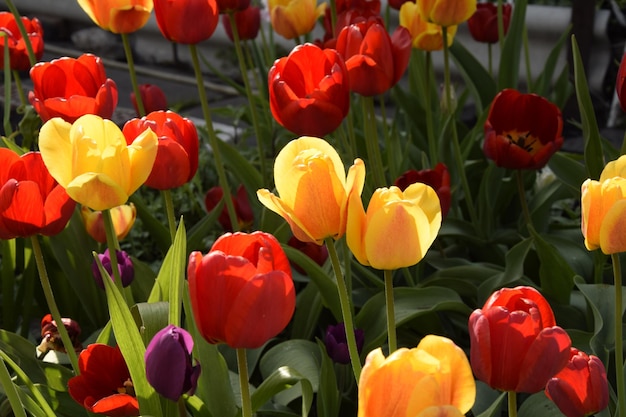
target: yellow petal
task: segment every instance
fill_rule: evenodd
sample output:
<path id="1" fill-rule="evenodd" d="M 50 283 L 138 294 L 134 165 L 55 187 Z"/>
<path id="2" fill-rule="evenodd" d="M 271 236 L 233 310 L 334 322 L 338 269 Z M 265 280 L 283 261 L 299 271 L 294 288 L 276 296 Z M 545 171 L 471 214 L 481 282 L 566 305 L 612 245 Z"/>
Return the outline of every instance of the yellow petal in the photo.
<path id="1" fill-rule="evenodd" d="M 602 182 L 608 179 L 615 177 L 619 177 L 626 178 L 626 155 L 621 155 L 617 160 L 611 161 L 606 165 L 601 174 L 599 181 Z"/>
<path id="2" fill-rule="evenodd" d="M 70 140 L 70 130 L 72 125 L 59 118 L 54 118 L 44 123 L 39 132 L 39 147 L 43 161 L 51 175 L 65 189 L 72 180 L 72 146 Z"/>
<path id="3" fill-rule="evenodd" d="M 626 251 L 626 200 L 622 199 L 613 204 L 604 217 L 599 232 L 600 248 L 604 254 L 612 254 Z"/>
<path id="4" fill-rule="evenodd" d="M 422 183 L 416 183 L 408 186 L 403 193 L 405 199 L 411 201 L 422 209 L 428 219 L 430 227 L 430 235 L 434 238 L 438 233 L 441 226 L 441 220 L 442 216 L 441 211 L 441 206 L 439 198 L 435 190 L 431 187 Z M 427 245 L 432 245 L 432 242 Z"/>
<path id="5" fill-rule="evenodd" d="M 365 241 L 366 219 L 366 215 L 360 194 L 360 190 L 352 189 L 349 193 L 347 200 L 346 241 L 350 250 L 358 261 L 365 266 L 370 265 L 366 251 Z"/>
<path id="6" fill-rule="evenodd" d="M 323 240 L 316 239 L 310 231 L 305 228 L 305 227 L 295 215 L 292 209 L 285 204 L 281 199 L 266 189 L 261 189 L 257 191 L 257 197 L 262 204 L 285 219 L 288 223 L 295 237 L 304 242 L 313 242 L 321 245 Z"/>
<path id="7" fill-rule="evenodd" d="M 341 224 L 340 229 L 345 233 L 347 228 L 348 210 L 348 206 L 349 196 L 353 194 L 360 198 L 363 190 L 365 179 L 365 163 L 359 158 L 357 158 L 349 169 L 346 181 L 345 191 L 346 189 L 346 197 L 343 202 L 341 209 Z M 343 233 L 337 237 L 340 238 L 343 234 Z"/>
<path id="8" fill-rule="evenodd" d="M 96 173 L 86 173 L 75 178 L 66 188 L 68 195 L 77 202 L 94 210 L 102 210 L 109 209 L 123 204 L 128 200 L 128 195 L 113 181 L 108 177 L 104 175 Z"/>
<path id="9" fill-rule="evenodd" d="M 465 415 L 459 411 L 456 407 L 448 405 L 449 406 L 436 406 L 427 408 L 421 411 L 416 417 L 462 417 Z"/>
<path id="10" fill-rule="evenodd" d="M 128 147 L 128 157 L 130 165 L 130 171 L 128 187 L 126 191 L 130 195 L 133 193 L 146 181 L 150 174 L 156 158 L 158 147 L 158 138 L 155 132 L 148 128 L 133 141 Z"/>

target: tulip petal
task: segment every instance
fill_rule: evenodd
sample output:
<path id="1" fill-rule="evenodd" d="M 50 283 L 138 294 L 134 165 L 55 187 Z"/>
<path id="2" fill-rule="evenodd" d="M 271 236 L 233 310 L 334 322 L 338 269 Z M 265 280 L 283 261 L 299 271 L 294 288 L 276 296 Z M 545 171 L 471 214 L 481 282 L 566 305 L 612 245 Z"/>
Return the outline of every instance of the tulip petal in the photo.
<path id="1" fill-rule="evenodd" d="M 415 416 L 418 417 L 461 417 L 465 415 L 459 411 L 456 407 L 449 405 L 442 405 L 444 406 L 428 407 Z"/>
<path id="2" fill-rule="evenodd" d="M 79 176 L 74 179 L 66 186 L 66 190 L 69 196 L 76 201 L 94 210 L 104 210 L 124 204 L 128 199 L 129 195 L 107 176 L 100 174 L 91 172 Z"/>
<path id="3" fill-rule="evenodd" d="M 29 181 L 23 181 L 19 182 L 13 179 L 6 182 L 0 190 L 0 214 L 3 218 L 4 226 L 18 236 L 30 236 L 38 232 L 45 224 L 44 202 L 43 202 L 39 187 L 35 182 Z"/>
<path id="4" fill-rule="evenodd" d="M 66 187 L 72 180 L 72 158 L 73 154 L 72 145 L 70 141 L 70 130 L 72 125 L 59 118 L 53 118 L 47 122 L 41 127 L 39 135 L 39 146 L 43 160 L 50 174 L 61 186 Z"/>
<path id="5" fill-rule="evenodd" d="M 130 163 L 130 182 L 127 190 L 128 196 L 133 193 L 144 183 L 151 173 L 156 157 L 158 149 L 158 136 L 150 129 L 146 129 L 143 133 L 136 138 L 128 148 L 128 156 Z"/>
<path id="6" fill-rule="evenodd" d="M 626 200 L 622 199 L 614 203 L 606 213 L 599 228 L 599 242 L 601 250 L 605 254 L 611 254 L 626 251 Z"/>
<path id="7" fill-rule="evenodd" d="M 304 242 L 313 242 L 319 244 L 323 243 L 321 239 L 317 239 L 312 232 L 308 230 L 304 224 L 298 219 L 292 209 L 283 202 L 282 200 L 266 189 L 261 189 L 257 191 L 257 197 L 262 204 L 282 217 L 287 221 L 292 231 L 296 238 Z"/>

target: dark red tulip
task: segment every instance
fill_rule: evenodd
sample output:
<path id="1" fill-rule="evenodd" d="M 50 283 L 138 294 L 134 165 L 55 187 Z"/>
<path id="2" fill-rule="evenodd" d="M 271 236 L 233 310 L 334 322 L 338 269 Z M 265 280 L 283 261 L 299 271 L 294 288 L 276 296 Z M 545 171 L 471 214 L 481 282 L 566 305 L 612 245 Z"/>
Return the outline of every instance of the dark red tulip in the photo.
<path id="1" fill-rule="evenodd" d="M 144 185 L 160 190 L 165 190 L 178 187 L 190 181 L 196 173 L 198 166 L 199 140 L 194 123 L 172 111 L 155 111 L 140 119 L 132 119 L 124 125 L 123 132 L 129 145 L 147 128 L 152 129 L 157 135 L 159 140 L 157 154 L 151 173 Z"/>
<path id="2" fill-rule="evenodd" d="M 238 30 L 239 40 L 248 40 L 255 39 L 259 33 L 260 25 L 260 8 L 256 6 L 249 6 L 248 8 L 235 12 L 234 15 L 235 22 Z M 234 40 L 229 15 L 222 15 L 222 22 L 225 31 L 230 40 Z"/>
<path id="3" fill-rule="evenodd" d="M 195 44 L 208 39 L 212 36 L 216 28 L 219 18 L 219 10 L 216 0 L 154 0 L 154 11 L 158 26 L 163 36 L 170 41 L 182 44 Z"/>
<path id="4" fill-rule="evenodd" d="M 412 37 L 406 28 L 399 26 L 390 37 L 385 28 L 377 18 L 371 18 L 366 21 L 349 25 L 343 28 L 337 38 L 336 49 L 344 58 L 348 72 L 351 90 L 363 96 L 371 96 L 384 93 L 397 83 L 404 73 L 408 65 L 412 46 Z"/>
<path id="5" fill-rule="evenodd" d="M 270 106 L 273 117 L 284 127 L 297 135 L 321 137 L 334 131 L 341 123 L 348 113 L 350 101 L 348 74 L 343 59 L 334 49 L 322 49 L 315 45 L 308 43 L 296 46 L 288 56 L 277 60 L 269 71 L 268 78 Z"/>
<path id="6" fill-rule="evenodd" d="M 326 8 L 323 23 L 325 32 L 324 37 L 325 42 L 331 41 L 342 30 L 344 26 L 373 17 L 380 16 L 381 5 L 380 0 L 337 0 L 336 6 L 337 19 L 334 34 L 333 32 L 330 6 Z M 332 47 L 334 48 L 334 41 L 332 41 Z"/>
<path id="7" fill-rule="evenodd" d="M 49 236 L 56 235 L 64 229 L 74 210 L 75 203 L 67 194 L 64 188 L 55 181 L 46 168 L 39 152 L 30 152 L 20 156 L 7 148 L 0 148 L 0 239 L 11 239 L 17 237 L 27 237 L 38 234 Z"/>
<path id="8" fill-rule="evenodd" d="M 622 111 L 626 111 L 626 82 L 625 84 L 626 76 L 626 53 L 624 53 L 619 68 L 616 83 L 616 90 Z"/>
<path id="9" fill-rule="evenodd" d="M 249 0 L 217 0 L 217 4 L 218 6 L 219 12 L 223 14 L 240 11 L 244 10 L 250 7 L 251 1 Z"/>
<path id="10" fill-rule="evenodd" d="M 305 254 L 320 266 L 323 266 L 329 256 L 327 248 L 325 245 L 319 245 L 313 242 L 305 242 L 301 241 L 294 236 L 292 236 L 287 243 L 290 246 L 300 251 Z M 292 263 L 293 267 L 299 272 L 306 275 L 306 271 L 302 268 L 296 263 Z"/>
<path id="11" fill-rule="evenodd" d="M 7 35 L 0 37 L 0 50 L 4 50 L 5 41 L 8 45 L 9 55 L 10 69 L 20 71 L 30 70 L 31 66 L 25 41 L 20 32 L 14 15 L 9 12 L 0 12 L 0 32 L 4 32 Z M 28 39 L 32 47 L 36 60 L 40 60 L 43 55 L 44 49 L 44 42 L 42 26 L 37 18 L 30 19 L 25 17 L 21 17 L 22 22 L 28 35 Z M 4 59 L 0 59 L 0 69 L 4 69 Z"/>
<path id="12" fill-rule="evenodd" d="M 495 43 L 499 41 L 498 22 L 497 5 L 493 3 L 477 3 L 477 9 L 468 21 L 468 28 L 473 39 L 478 42 L 489 43 Z M 512 9 L 512 5 L 508 3 L 504 3 L 502 8 L 504 35 L 508 32 Z"/>
<path id="13" fill-rule="evenodd" d="M 483 307 L 474 311 L 469 317 L 470 349 L 471 365 L 476 378 L 484 382 L 494 389 L 528 393 L 534 393 L 543 390 L 547 382 L 563 368 L 569 359 L 571 342 L 567 333 L 555 324 L 554 315 L 549 304 L 538 291 L 530 287 L 504 288 L 492 294 Z"/>
<path id="14" fill-rule="evenodd" d="M 54 117 L 60 117 L 70 124 L 85 114 L 94 114 L 106 119 L 110 119 L 117 105 L 118 99 L 118 91 L 115 82 L 111 79 L 107 78 L 104 66 L 99 57 L 91 54 L 84 54 L 77 58 L 64 57 L 47 62 L 41 62 L 32 67 L 30 71 L 30 77 L 33 83 L 33 91 L 29 91 L 29 101 L 44 122 Z"/>
<path id="15" fill-rule="evenodd" d="M 152 112 L 162 110 L 164 111 L 168 109 L 167 103 L 167 99 L 163 90 L 159 86 L 152 84 L 139 84 L 139 91 L 146 115 Z M 136 99 L 134 92 L 130 92 L 130 96 L 132 104 L 138 116 L 139 116 L 139 112 Z"/>
<path id="16" fill-rule="evenodd" d="M 250 227 L 254 220 L 254 215 L 248 197 L 247 191 L 243 185 L 240 185 L 237 189 L 236 195 L 231 196 L 237 217 L 239 230 L 244 230 Z M 219 186 L 210 188 L 205 195 L 205 207 L 208 212 L 212 211 L 219 203 L 223 197 L 223 189 Z M 223 229 L 228 232 L 232 232 L 233 230 L 227 207 L 224 204 L 218 220 Z"/>
<path id="17" fill-rule="evenodd" d="M 134 394 L 134 390 L 129 371 L 119 348 L 101 344 L 90 344 L 79 356 L 79 365 L 80 375 L 71 378 L 68 382 L 68 390 L 71 397 L 90 412 L 113 417 L 139 416 L 139 408 L 138 401 Z"/>
<path id="18" fill-rule="evenodd" d="M 42 340 L 38 348 L 40 352 L 44 353 L 49 350 L 53 350 L 66 353 L 66 351 L 59 333 L 56 321 L 53 319 L 51 314 L 47 314 L 42 318 L 41 325 L 41 334 Z M 81 330 L 80 326 L 77 321 L 73 320 L 70 318 L 62 318 L 63 325 L 66 329 L 73 346 L 74 350 L 78 352 L 82 350 L 82 344 L 80 340 Z"/>
<path id="19" fill-rule="evenodd" d="M 485 138 L 483 148 L 485 155 L 495 162 L 497 166 L 512 169 L 538 169 L 543 167 L 554 153 L 560 149 L 563 143 L 562 131 L 563 123 L 560 109 L 554 104 L 542 97 L 535 94 L 524 94 L 512 89 L 505 89 L 496 95 L 492 103 L 484 128 Z"/>
<path id="20" fill-rule="evenodd" d="M 218 238 L 206 256 L 197 251 L 190 253 L 188 269 L 189 290 L 193 313 L 200 333 L 210 343 L 225 343 L 233 348 L 258 348 L 281 332 L 291 320 L 295 307 L 295 293 L 289 262 L 279 242 L 272 235 L 262 232 L 254 232 L 250 234 L 240 233 L 228 233 Z"/>
<path id="21" fill-rule="evenodd" d="M 569 361 L 561 371 L 548 381 L 545 390 L 546 396 L 552 400 L 566 417 L 583 417 L 600 412 L 608 406 L 609 400 L 608 382 L 605 368 L 602 362 L 597 356 L 589 355 L 575 348 L 571 348 Z"/>
<path id="22" fill-rule="evenodd" d="M 446 165 L 442 163 L 438 163 L 433 169 L 413 170 L 409 170 L 404 173 L 398 178 L 396 180 L 394 184 L 403 191 L 411 184 L 418 182 L 426 184 L 432 187 L 436 192 L 439 198 L 441 207 L 442 215 L 445 218 L 449 210 L 451 201 L 450 180 L 450 175 Z"/>

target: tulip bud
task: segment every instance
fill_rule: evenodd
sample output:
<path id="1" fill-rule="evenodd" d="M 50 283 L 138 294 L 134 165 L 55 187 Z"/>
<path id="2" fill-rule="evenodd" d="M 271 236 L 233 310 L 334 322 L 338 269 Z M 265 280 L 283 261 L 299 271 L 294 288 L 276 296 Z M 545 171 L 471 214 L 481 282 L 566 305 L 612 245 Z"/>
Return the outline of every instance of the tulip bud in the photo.
<path id="1" fill-rule="evenodd" d="M 42 354 L 52 350 L 66 353 L 66 350 L 59 334 L 57 325 L 55 320 L 53 320 L 51 314 L 46 314 L 41 321 L 41 333 L 42 341 L 37 348 Z M 81 329 L 77 321 L 67 318 L 62 318 L 62 321 L 67 331 L 75 351 L 78 352 L 82 350 L 82 344 L 79 338 L 81 333 Z"/>
<path id="2" fill-rule="evenodd" d="M 125 287 L 129 286 L 132 282 L 134 278 L 134 268 L 130 256 L 124 251 L 118 250 L 120 251 L 116 251 L 118 268 L 122 282 L 122 286 Z M 103 254 L 97 254 L 100 261 L 113 280 L 112 266 L 109 251 L 107 248 Z M 104 284 L 102 275 L 99 270 L 97 262 L 94 260 L 92 264 L 92 271 L 97 285 L 102 289 L 104 289 Z"/>
<path id="3" fill-rule="evenodd" d="M 338 323 L 336 326 L 329 325 L 326 331 L 325 344 L 327 353 L 334 362 L 341 364 L 346 364 L 350 363 L 350 359 L 345 330 L 345 323 Z M 364 331 L 361 329 L 354 329 L 358 353 L 360 353 L 364 344 Z"/>
<path id="4" fill-rule="evenodd" d="M 140 95 L 144 108 L 146 114 L 161 110 L 164 111 L 168 109 L 166 96 L 162 89 L 156 85 L 150 84 L 140 84 L 139 89 Z M 133 106 L 138 116 L 141 117 L 137 104 L 135 93 L 131 91 L 130 98 Z"/>
<path id="5" fill-rule="evenodd" d="M 116 235 L 118 240 L 125 238 L 130 231 L 136 219 L 136 209 L 133 203 L 129 203 L 131 204 L 118 206 L 110 209 L 112 220 Z M 100 243 L 106 243 L 106 233 L 104 228 L 104 224 L 101 211 L 95 211 L 86 206 L 81 206 L 81 217 L 88 233 L 93 239 Z"/>

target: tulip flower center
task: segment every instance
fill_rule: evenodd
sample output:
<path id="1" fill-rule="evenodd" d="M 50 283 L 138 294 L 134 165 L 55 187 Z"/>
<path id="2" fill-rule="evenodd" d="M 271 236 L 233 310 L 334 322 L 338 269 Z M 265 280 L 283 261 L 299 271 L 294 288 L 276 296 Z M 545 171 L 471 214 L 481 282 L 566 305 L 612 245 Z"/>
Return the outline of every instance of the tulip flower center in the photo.
<path id="1" fill-rule="evenodd" d="M 123 382 L 122 386 L 117 388 L 117 392 L 120 394 L 126 394 L 135 397 L 134 385 L 133 384 L 129 377 L 127 380 Z"/>
<path id="2" fill-rule="evenodd" d="M 541 142 L 537 137 L 532 135 L 529 131 L 523 132 L 519 132 L 516 130 L 512 130 L 514 131 L 505 132 L 504 135 L 508 140 L 510 144 L 513 144 L 518 146 L 531 154 L 535 154 L 541 147 Z"/>

